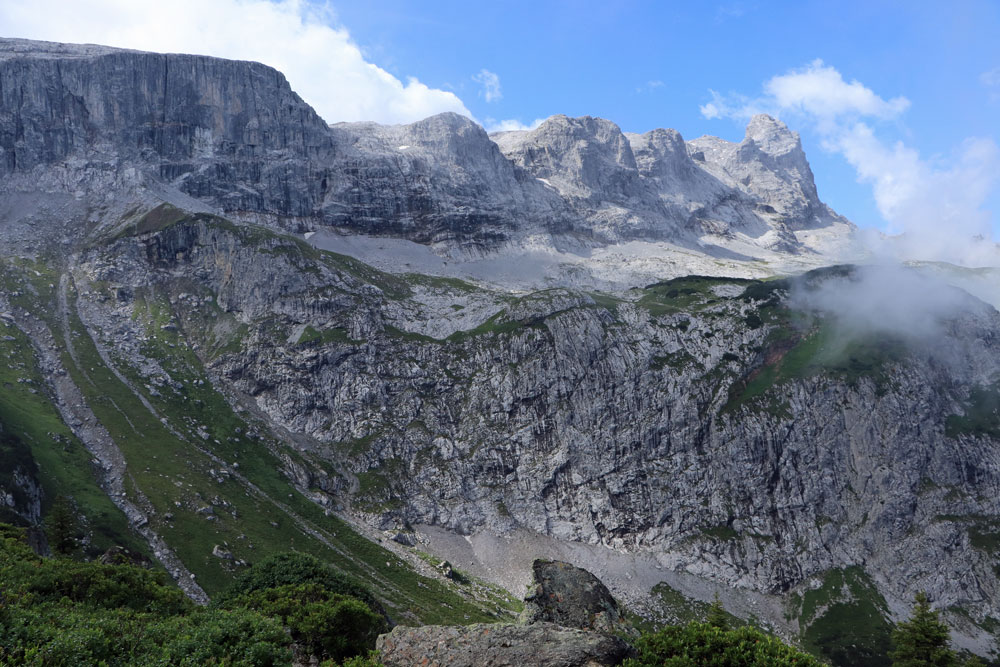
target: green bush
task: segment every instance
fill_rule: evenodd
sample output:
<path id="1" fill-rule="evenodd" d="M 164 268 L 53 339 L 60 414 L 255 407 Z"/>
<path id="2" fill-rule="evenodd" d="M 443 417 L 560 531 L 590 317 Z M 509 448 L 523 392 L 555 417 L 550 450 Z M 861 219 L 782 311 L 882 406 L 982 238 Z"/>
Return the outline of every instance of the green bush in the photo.
<path id="1" fill-rule="evenodd" d="M 181 613 L 191 608 L 191 603 L 180 590 L 169 584 L 164 573 L 150 571 L 134 565 L 109 565 L 52 560 L 43 560 L 35 569 L 24 590 L 36 602 L 65 600 L 98 608 L 113 609 L 131 609 L 136 611 L 169 614 Z"/>
<path id="2" fill-rule="evenodd" d="M 291 664 L 291 652 L 288 646 L 289 640 L 280 622 L 247 609 L 225 610 L 199 610 L 198 612 L 168 620 L 150 629 L 149 634 L 162 643 L 155 660 L 146 664 L 177 665 L 224 665 L 234 667 L 269 667 Z"/>
<path id="3" fill-rule="evenodd" d="M 304 584 L 315 584 L 329 592 L 356 598 L 364 602 L 372 609 L 387 619 L 387 615 L 383 607 L 366 587 L 333 570 L 315 557 L 307 554 L 290 552 L 273 555 L 247 569 L 218 599 L 221 604 L 225 604 L 234 599 L 246 594 L 267 589 Z"/>
<path id="4" fill-rule="evenodd" d="M 161 574 L 130 565 L 109 565 L 40 558 L 26 546 L 24 531 L 0 524 L 0 665 L 27 665 L 40 667 L 209 665 L 268 667 L 291 664 L 291 639 L 280 620 L 248 609 L 198 609 Z M 363 603 L 355 602 L 370 615 L 374 615 Z"/>
<path id="5" fill-rule="evenodd" d="M 638 656 L 625 661 L 622 667 L 784 667 L 788 666 L 807 667 L 818 667 L 823 664 L 815 658 L 788 646 L 775 637 L 748 626 L 728 630 L 705 623 L 694 622 L 686 626 L 668 626 L 655 633 L 642 636 L 637 642 Z"/>
<path id="6" fill-rule="evenodd" d="M 316 657 L 338 660 L 364 654 L 374 648 L 377 637 L 388 628 L 385 620 L 365 603 L 355 598 L 331 592 L 317 584 L 299 584 L 254 591 L 233 600 L 230 604 L 240 605 L 281 621 L 288 629 L 293 640 L 307 653 Z"/>

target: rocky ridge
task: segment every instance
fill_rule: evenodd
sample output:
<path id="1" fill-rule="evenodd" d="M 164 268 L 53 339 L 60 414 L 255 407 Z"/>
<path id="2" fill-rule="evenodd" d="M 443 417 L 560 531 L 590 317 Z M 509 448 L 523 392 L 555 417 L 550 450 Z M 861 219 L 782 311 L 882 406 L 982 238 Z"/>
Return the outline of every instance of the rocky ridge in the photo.
<path id="1" fill-rule="evenodd" d="M 616 633 L 635 631 L 620 616 L 617 603 L 603 583 L 587 571 L 562 562 L 536 561 L 534 565 L 535 583 L 534 592 L 525 599 L 528 605 L 518 624 L 487 624 L 463 626 L 428 626 L 417 628 L 396 627 L 390 633 L 381 635 L 377 643 L 380 660 L 389 667 L 408 667 L 415 664 L 425 664 L 443 667 L 518 667 L 531 664 L 541 667 L 597 667 L 617 665 L 634 652 Z"/>
<path id="2" fill-rule="evenodd" d="M 127 355 L 136 368 L 150 367 L 150 358 L 128 344 L 135 306 L 128 295 L 151 289 L 169 299 L 179 331 L 204 350 L 211 340 L 202 328 L 209 300 L 216 332 L 244 326 L 237 349 L 204 359 L 217 383 L 233 388 L 312 453 L 337 465 L 337 475 L 318 467 L 297 469 L 297 482 L 387 529 L 428 523 L 464 534 L 525 529 L 553 537 L 649 554 L 663 567 L 777 597 L 812 587 L 833 570 L 861 566 L 867 592 L 902 614 L 914 589 L 927 589 L 942 604 L 989 616 L 998 583 L 992 568 L 996 556 L 975 537 L 991 530 L 1000 475 L 990 462 L 997 443 L 988 428 L 960 416 L 977 414 L 997 383 L 997 311 L 968 297 L 950 316 L 936 346 L 919 339 L 858 337 L 846 349 L 834 343 L 837 319 L 816 309 L 803 322 L 788 297 L 836 281 L 861 279 L 850 269 L 812 274 L 804 284 L 703 278 L 677 279 L 616 297 L 556 288 L 507 300 L 483 294 L 497 309 L 438 339 L 421 332 L 421 320 L 447 318 L 446 302 L 460 305 L 484 290 L 468 284 L 424 279 L 422 301 L 410 300 L 417 277 L 400 280 L 278 236 L 249 236 L 207 217 L 120 239 L 86 254 L 73 275 L 78 284 L 112 285 L 118 298 L 79 302 L 84 321 Z M 181 292 L 211 295 L 211 299 L 182 299 Z"/>
<path id="3" fill-rule="evenodd" d="M 666 265 L 683 248 L 695 253 L 710 268 L 713 258 L 751 257 L 722 248 L 730 241 L 773 260 L 775 253 L 808 258 L 817 250 L 795 236 L 796 230 L 824 228 L 843 240 L 853 227 L 819 201 L 798 137 L 777 120 L 756 117 L 741 145 L 705 138 L 687 144 L 674 130 L 655 130 L 644 135 L 625 135 L 614 123 L 602 119 L 555 116 L 533 131 L 489 134 L 461 115 L 443 114 L 405 126 L 381 126 L 371 123 L 326 124 L 289 87 L 281 73 L 256 63 L 7 39 L 0 42 L 0 170 L 9 204 L 2 216 L 9 226 L 46 224 L 36 209 L 51 208 L 72 219 L 59 232 L 74 236 L 115 222 L 132 207 L 159 201 L 302 232 L 321 230 L 399 238 L 427 245 L 454 261 L 542 248 L 565 264 L 584 251 L 635 241 L 673 244 L 652 249 Z"/>

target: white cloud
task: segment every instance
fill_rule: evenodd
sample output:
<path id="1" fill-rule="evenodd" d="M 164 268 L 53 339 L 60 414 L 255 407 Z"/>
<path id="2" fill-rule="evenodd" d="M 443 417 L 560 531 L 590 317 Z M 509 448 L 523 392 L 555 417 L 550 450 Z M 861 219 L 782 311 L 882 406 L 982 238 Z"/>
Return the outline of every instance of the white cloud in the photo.
<path id="1" fill-rule="evenodd" d="M 732 93 L 727 96 L 720 95 L 717 91 L 709 89 L 712 101 L 699 107 L 700 112 L 708 119 L 717 119 L 726 117 L 744 121 L 758 113 L 764 113 L 770 111 L 761 107 L 758 101 L 753 100 L 743 95 Z"/>
<path id="2" fill-rule="evenodd" d="M 140 0 L 0 0 L 0 26 L 5 36 L 66 42 L 85 42 L 161 52 L 183 52 L 263 62 L 283 72 L 293 88 L 327 121 L 372 120 L 384 123 L 412 122 L 446 110 L 473 117 L 455 93 L 432 88 L 410 76 L 405 82 L 366 60 L 346 29 L 337 26 L 333 11 L 301 0 L 173 0 L 168 3 Z"/>
<path id="3" fill-rule="evenodd" d="M 793 109 L 825 119 L 831 119 L 848 114 L 874 117 L 884 119 L 896 117 L 907 109 L 910 103 L 905 97 L 897 97 L 887 101 L 856 80 L 846 83 L 838 71 L 817 59 L 805 67 L 770 79 L 764 86 L 765 92 L 780 109 Z"/>
<path id="4" fill-rule="evenodd" d="M 537 118 L 528 125 L 516 119 L 509 119 L 499 120 L 492 118 L 486 118 L 484 125 L 489 133 L 495 132 L 512 131 L 527 131 L 534 130 L 546 120 L 546 118 Z"/>
<path id="5" fill-rule="evenodd" d="M 805 114 L 823 122 L 832 122 L 847 116 L 866 116 L 881 119 L 890 119 L 896 117 L 907 109 L 911 103 L 904 97 L 897 97 L 890 100 L 885 100 L 857 80 L 846 82 L 837 70 L 817 59 L 805 67 L 792 70 L 785 74 L 772 77 L 763 85 L 764 95 L 753 98 L 738 94 L 722 95 L 711 89 L 712 101 L 700 107 L 702 114 L 708 118 L 729 117 L 744 120 L 758 113 L 778 113 L 791 111 Z"/>
<path id="6" fill-rule="evenodd" d="M 645 83 L 645 85 L 636 87 L 635 92 L 638 94 L 646 93 L 647 92 L 651 92 L 665 85 L 663 81 L 658 79 L 656 80 L 650 80 Z"/>
<path id="7" fill-rule="evenodd" d="M 482 69 L 478 74 L 472 77 L 473 81 L 481 84 L 482 88 L 481 94 L 487 103 L 498 101 L 503 98 L 500 82 L 498 75 L 486 69 Z"/>
<path id="8" fill-rule="evenodd" d="M 976 263 L 982 256 L 971 240 L 977 236 L 992 237 L 990 214 L 981 208 L 996 185 L 1000 166 L 1000 151 L 992 138 L 972 138 L 965 140 L 949 159 L 927 160 L 917 150 L 900 142 L 890 143 L 880 138 L 871 122 L 896 119 L 910 106 L 909 100 L 901 96 L 886 100 L 858 81 L 847 82 L 836 69 L 816 60 L 803 68 L 773 77 L 763 84 L 763 95 L 751 98 L 740 94 L 722 95 L 710 90 L 712 100 L 699 108 L 706 118 L 734 118 L 742 121 L 756 113 L 783 115 L 810 125 L 819 133 L 824 149 L 841 154 L 855 170 L 859 181 L 870 185 L 879 211 L 892 233 L 905 233 L 907 254 L 915 258 L 934 258 L 963 263 Z"/>

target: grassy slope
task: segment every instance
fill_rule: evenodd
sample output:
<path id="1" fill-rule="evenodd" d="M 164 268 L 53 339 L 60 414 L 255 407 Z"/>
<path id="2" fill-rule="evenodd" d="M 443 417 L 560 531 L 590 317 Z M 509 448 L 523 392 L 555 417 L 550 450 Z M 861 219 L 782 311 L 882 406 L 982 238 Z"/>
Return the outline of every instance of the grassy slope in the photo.
<path id="1" fill-rule="evenodd" d="M 826 571 L 821 586 L 805 592 L 792 601 L 799 606 L 797 610 L 804 645 L 811 652 L 835 665 L 854 665 L 889 666 L 888 652 L 891 647 L 890 636 L 892 627 L 888 620 L 888 609 L 885 601 L 863 570 L 858 567 Z"/>
<path id="2" fill-rule="evenodd" d="M 280 460 L 271 450 L 282 447 L 257 424 L 247 424 L 211 386 L 197 358 L 175 332 L 159 329 L 167 313 L 164 299 L 142 299 L 135 315 L 146 320 L 150 334 L 143 353 L 159 361 L 181 388 L 150 391 L 134 369 L 115 363 L 124 383 L 102 359 L 91 336 L 73 309 L 75 294 L 70 293 L 67 322 L 74 354 L 63 349 L 62 361 L 100 422 L 106 427 L 128 461 L 129 480 L 126 487 L 133 501 L 143 495 L 152 506 L 151 524 L 167 541 L 209 594 L 221 591 L 240 567 L 211 555 L 214 545 L 223 545 L 238 560 L 252 562 L 278 551 L 299 550 L 313 554 L 378 591 L 398 621 L 434 623 L 496 620 L 499 610 L 511 606 L 502 595 L 488 596 L 421 576 L 392 553 L 366 539 L 299 493 L 282 474 Z M 0 376 L 10 387 L 0 398 L 0 418 L 26 434 L 50 495 L 72 495 L 99 537 L 95 545 L 123 544 L 148 552 L 92 478 L 89 455 L 62 422 L 46 395 L 29 393 L 34 384 L 16 382 L 31 362 L 36 383 L 41 382 L 25 335 L 10 326 L 12 341 L 0 341 L 11 360 Z M 56 272 L 45 265 L 6 264 L 2 275 L 17 304 L 42 317 L 62 344 L 63 323 L 57 315 Z M 133 390 L 139 391 L 149 403 L 151 411 Z"/>
<path id="3" fill-rule="evenodd" d="M 112 502 L 98 483 L 92 458 L 57 412 L 38 366 L 34 350 L 28 337 L 12 324 L 0 322 L 0 387 L 0 422 L 6 432 L 13 435 L 26 445 L 38 467 L 38 477 L 43 490 L 43 516 L 55 498 L 60 495 L 71 498 L 79 511 L 90 542 L 87 550 L 91 553 L 99 553 L 114 545 L 124 546 L 151 557 L 146 543 L 129 529 L 126 517 Z M 44 265 L 7 265 L 0 266 L 0 283 L 10 299 L 33 312 L 42 313 L 52 304 L 47 299 L 52 293 L 49 287 L 54 276 Z"/>

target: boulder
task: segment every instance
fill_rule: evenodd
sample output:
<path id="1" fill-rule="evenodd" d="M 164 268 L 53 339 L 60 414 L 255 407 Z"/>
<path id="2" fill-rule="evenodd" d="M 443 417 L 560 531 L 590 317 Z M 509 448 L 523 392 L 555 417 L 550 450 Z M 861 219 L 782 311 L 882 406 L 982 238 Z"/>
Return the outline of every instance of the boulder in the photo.
<path id="1" fill-rule="evenodd" d="M 376 647 L 385 667 L 412 667 L 417 664 L 432 667 L 594 667 L 617 665 L 632 653 L 629 645 L 617 637 L 582 630 L 561 627 L 552 623 L 542 622 L 526 626 L 503 624 L 477 624 L 466 626 L 450 626 L 396 627 L 390 633 L 379 636 Z"/>
<path id="2" fill-rule="evenodd" d="M 562 626 L 609 633 L 631 631 L 631 625 L 623 618 L 621 609 L 608 588 L 595 576 L 588 571 L 565 562 L 536 559 L 532 566 L 534 582 L 531 592 L 525 599 L 525 607 L 520 619 L 523 624 L 551 622 Z"/>

